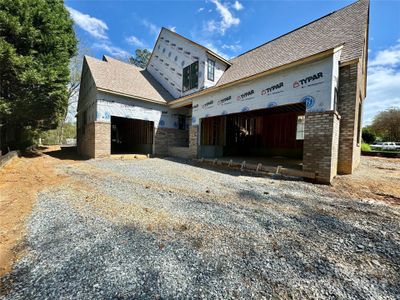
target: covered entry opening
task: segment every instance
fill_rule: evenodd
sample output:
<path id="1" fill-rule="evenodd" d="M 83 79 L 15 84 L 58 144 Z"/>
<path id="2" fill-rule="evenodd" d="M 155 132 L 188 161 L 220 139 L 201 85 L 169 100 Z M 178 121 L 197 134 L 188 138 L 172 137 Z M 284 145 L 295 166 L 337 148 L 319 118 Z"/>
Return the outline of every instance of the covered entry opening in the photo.
<path id="1" fill-rule="evenodd" d="M 303 153 L 304 125 L 305 104 L 303 103 L 294 104 L 240 113 L 221 116 L 205 118 L 201 120 L 201 157 L 220 157 L 235 158 L 247 160 L 255 159 L 259 162 L 267 162 L 272 159 L 277 160 L 285 160 L 297 164 L 301 164 Z"/>
<path id="2" fill-rule="evenodd" d="M 132 119 L 112 116 L 111 119 L 111 154 L 152 154 L 153 146 L 154 122 L 136 119 Z"/>

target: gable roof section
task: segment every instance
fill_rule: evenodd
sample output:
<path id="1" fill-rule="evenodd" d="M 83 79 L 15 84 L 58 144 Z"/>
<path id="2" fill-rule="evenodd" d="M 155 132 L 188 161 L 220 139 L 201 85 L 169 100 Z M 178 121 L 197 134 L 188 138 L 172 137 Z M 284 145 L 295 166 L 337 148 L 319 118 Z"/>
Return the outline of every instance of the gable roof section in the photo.
<path id="1" fill-rule="evenodd" d="M 89 56 L 85 56 L 85 59 L 92 75 L 96 86 L 98 90 L 115 94 L 142 100 L 166 104 L 173 99 L 169 92 L 158 83 L 147 70 L 142 69 L 130 64 L 122 62 L 107 56 L 104 56 L 102 61 Z"/>
<path id="2" fill-rule="evenodd" d="M 342 44 L 341 63 L 347 62 L 362 57 L 365 42 L 365 35 L 367 31 L 369 11 L 369 0 L 361 0 L 310 23 L 247 52 L 231 60 L 232 65 L 225 72 L 219 81 L 216 86 L 220 86 L 276 68 L 305 58 Z"/>
<path id="3" fill-rule="evenodd" d="M 163 27 L 162 27 L 160 32 L 158 36 L 153 49 L 154 49 L 158 42 L 160 38 L 162 31 L 167 31 L 172 34 L 181 39 L 205 51 L 206 53 L 223 62 L 229 66 L 231 65 L 231 62 L 226 59 L 213 51 L 204 46 L 201 45 L 181 35 L 167 28 Z M 152 56 L 153 56 L 154 51 L 152 51 L 151 57 L 147 63 L 146 68 L 150 61 Z"/>
<path id="4" fill-rule="evenodd" d="M 163 29 L 170 32 L 172 34 L 194 45 L 202 49 L 210 55 L 227 64 L 227 65 L 231 65 L 231 62 L 226 59 L 220 55 L 216 53 L 208 48 L 193 41 L 173 31 L 163 27 L 162 29 Z"/>

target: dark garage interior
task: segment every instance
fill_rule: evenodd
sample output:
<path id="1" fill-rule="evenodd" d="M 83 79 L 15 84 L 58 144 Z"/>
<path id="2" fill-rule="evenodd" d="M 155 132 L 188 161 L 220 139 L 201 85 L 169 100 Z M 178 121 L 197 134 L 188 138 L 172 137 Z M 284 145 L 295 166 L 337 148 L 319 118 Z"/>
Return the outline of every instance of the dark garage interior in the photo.
<path id="1" fill-rule="evenodd" d="M 112 116 L 111 119 L 111 154 L 153 154 L 153 149 L 154 122 L 136 119 L 132 119 Z"/>
<path id="2" fill-rule="evenodd" d="M 278 156 L 293 159 L 302 159 L 303 151 L 304 116 L 305 112 L 305 107 L 304 103 L 294 104 L 234 114 L 206 118 L 201 120 L 201 157 L 248 157 L 261 158 L 274 157 Z"/>

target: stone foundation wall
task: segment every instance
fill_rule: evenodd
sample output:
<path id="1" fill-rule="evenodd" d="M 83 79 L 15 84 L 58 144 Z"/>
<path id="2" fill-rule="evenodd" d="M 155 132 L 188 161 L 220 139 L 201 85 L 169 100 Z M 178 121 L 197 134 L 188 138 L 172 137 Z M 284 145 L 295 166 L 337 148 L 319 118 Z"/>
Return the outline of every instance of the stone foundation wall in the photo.
<path id="1" fill-rule="evenodd" d="M 304 143 L 303 156 L 303 170 L 305 171 L 316 172 L 316 181 L 323 183 L 331 183 L 332 179 L 336 176 L 337 172 L 339 142 L 340 118 L 336 112 L 330 111 L 331 112 L 315 113 L 306 113 L 305 118 Z"/>

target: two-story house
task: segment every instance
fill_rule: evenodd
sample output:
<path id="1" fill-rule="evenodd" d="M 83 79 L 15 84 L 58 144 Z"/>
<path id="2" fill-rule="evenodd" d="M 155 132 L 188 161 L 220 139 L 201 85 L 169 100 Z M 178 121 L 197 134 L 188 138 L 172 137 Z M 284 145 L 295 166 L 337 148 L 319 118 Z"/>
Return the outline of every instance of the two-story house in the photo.
<path id="1" fill-rule="evenodd" d="M 101 60 L 85 57 L 83 66 L 77 118 L 78 151 L 84 156 L 99 157 L 122 153 L 142 153 L 162 156 L 205 157 L 285 157 L 300 161 L 301 168 L 305 171 L 316 172 L 318 181 L 330 182 L 337 173 L 349 174 L 358 166 L 360 158 L 360 142 L 362 103 L 366 93 L 366 72 L 369 12 L 369 0 L 360 0 L 340 10 L 334 12 L 229 60 L 222 57 L 209 49 L 165 28 L 161 30 L 146 68 L 142 69 L 106 56 Z"/>

